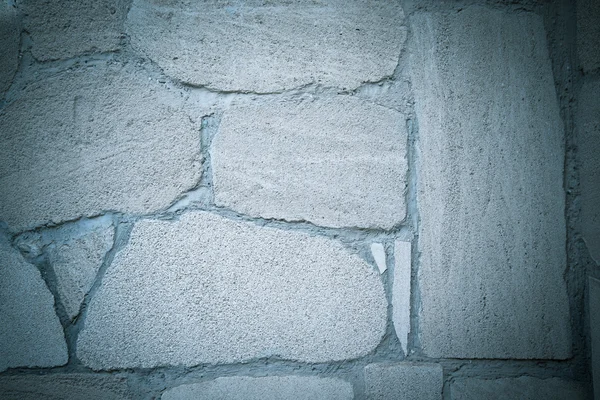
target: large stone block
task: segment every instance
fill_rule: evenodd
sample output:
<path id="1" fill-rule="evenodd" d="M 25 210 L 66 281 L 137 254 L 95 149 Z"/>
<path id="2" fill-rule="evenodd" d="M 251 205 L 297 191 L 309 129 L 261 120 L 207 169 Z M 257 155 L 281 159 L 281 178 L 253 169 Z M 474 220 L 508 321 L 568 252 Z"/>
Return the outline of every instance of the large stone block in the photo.
<path id="1" fill-rule="evenodd" d="M 161 400 L 216 400 L 225 398 L 229 400 L 286 400 L 290 399 L 301 400 L 353 400 L 353 387 L 347 382 L 338 379 L 326 378 L 290 376 L 254 378 L 250 377 L 240 376 L 238 377 L 225 377 L 201 383 L 184 385 L 167 390 L 162 396 Z"/>
<path id="2" fill-rule="evenodd" d="M 582 87 L 579 96 L 576 124 L 577 134 L 578 153 L 580 164 L 580 202 L 581 210 L 580 219 L 583 238 L 593 259 L 600 265 L 600 153 L 600 82 L 586 81 Z"/>
<path id="3" fill-rule="evenodd" d="M 347 96 L 337 96 L 324 100 L 258 105 L 232 108 L 225 113 L 211 149 L 215 196 L 215 203 L 251 216 L 296 221 L 306 220 L 318 225 L 333 227 L 361 227 L 390 229 L 405 218 L 406 160 L 406 130 L 403 116 L 397 112 Z"/>
<path id="4" fill-rule="evenodd" d="M 85 326 L 78 338 L 78 358 L 91 368 L 104 369 L 180 365 L 189 366 L 205 363 L 231 363 L 266 357 L 316 362 L 356 358 L 371 352 L 379 343 L 385 331 L 387 304 L 379 274 L 357 256 L 349 253 L 336 241 L 302 233 L 275 229 L 230 220 L 208 213 L 187 213 L 177 221 L 143 220 L 136 224 L 127 247 L 119 252 L 103 278 L 102 284 L 89 305 Z"/>
<path id="5" fill-rule="evenodd" d="M 10 87 L 14 75 L 17 69 L 20 43 L 20 20 L 16 9 L 5 0 L 0 3 L 0 53 L 3 55 L 0 58 L 0 95 Z"/>
<path id="6" fill-rule="evenodd" d="M 84 374 L 49 374 L 47 375 L 36 375 L 6 376 L 0 378 L 0 397 L 4 400 L 77 400 L 81 399 L 92 400 L 118 400 L 135 398 L 129 389 L 125 379 L 112 376 Z"/>
<path id="7" fill-rule="evenodd" d="M 442 400 L 443 376 L 443 370 L 440 364 L 408 363 L 400 363 L 398 364 L 371 364 L 366 366 L 364 370 L 365 377 L 366 395 L 367 399 L 372 400 L 399 400 L 404 399 L 427 400 Z"/>
<path id="8" fill-rule="evenodd" d="M 535 400 L 539 399 L 550 400 L 582 400 L 587 399 L 587 392 L 584 386 L 578 383 L 562 380 L 557 378 L 541 379 L 523 376 L 518 378 L 488 379 L 478 379 L 474 378 L 458 379 L 450 385 L 451 400 L 502 400 L 506 399 L 517 400 Z"/>
<path id="9" fill-rule="evenodd" d="M 26 262 L 17 250 L 13 249 L 5 236 L 0 232 L 0 372 L 13 367 L 51 367 L 65 364 L 68 359 L 67 348 L 62 327 L 54 311 L 54 299 L 43 281 L 39 271 L 32 265 Z"/>
<path id="10" fill-rule="evenodd" d="M 600 0 L 577 0 L 577 43 L 579 60 L 582 68 L 586 72 L 592 71 L 600 68 L 600 36 L 600 25 L 598 22 L 600 19 Z"/>
<path id="11" fill-rule="evenodd" d="M 126 0 L 25 0 L 21 2 L 24 14 L 24 25 L 32 40 L 32 46 L 31 51 L 35 58 L 42 61 L 69 58 L 85 53 L 107 52 L 117 50 L 124 32 L 124 22 L 130 1 Z"/>
<path id="12" fill-rule="evenodd" d="M 183 192 L 196 186 L 201 174 L 201 161 L 199 125 L 191 121 L 180 95 L 153 81 L 130 65 L 98 64 L 48 75 L 38 81 L 31 82 L 20 94 L 19 98 L 0 112 L 0 188 L 0 219 L 8 223 L 11 229 L 18 231 L 48 223 L 56 223 L 113 210 L 132 213 L 146 213 L 165 208 Z"/>
<path id="13" fill-rule="evenodd" d="M 274 92 L 314 84 L 352 89 L 364 82 L 376 81 L 393 74 L 406 37 L 403 12 L 398 1 L 366 3 L 360 0 L 338 0 L 323 2 L 253 0 L 242 3 L 226 3 L 216 0 L 202 2 L 147 0 L 134 0 L 127 21 L 127 30 L 133 46 L 156 62 L 170 75 L 186 83 L 227 91 Z"/>
<path id="14" fill-rule="evenodd" d="M 420 265 L 418 271 L 421 302 L 419 310 L 420 340 L 424 353 L 431 357 L 472 358 L 566 359 L 571 355 L 569 304 L 563 275 L 566 267 L 563 174 L 564 153 L 563 133 L 542 18 L 530 13 L 513 13 L 482 7 L 473 6 L 450 14 L 416 13 L 413 19 L 414 39 L 411 60 L 419 133 L 417 167 L 420 215 L 419 238 Z"/>

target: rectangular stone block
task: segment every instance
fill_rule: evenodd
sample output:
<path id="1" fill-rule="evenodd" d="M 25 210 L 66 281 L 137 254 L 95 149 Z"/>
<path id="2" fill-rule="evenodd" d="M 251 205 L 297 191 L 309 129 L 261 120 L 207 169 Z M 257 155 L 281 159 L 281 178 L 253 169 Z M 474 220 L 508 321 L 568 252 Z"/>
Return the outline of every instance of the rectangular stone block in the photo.
<path id="1" fill-rule="evenodd" d="M 468 379 L 458 379 L 450 385 L 451 400 L 503 400 L 507 399 L 516 400 L 532 400 L 536 399 L 553 400 L 584 400 L 588 398 L 585 386 L 580 383 L 567 381 L 557 378 L 541 379 L 525 376 L 517 378 L 489 379 L 466 378 Z"/>
<path id="2" fill-rule="evenodd" d="M 392 297 L 392 318 L 395 331 L 400 342 L 405 355 L 408 355 L 408 337 L 411 330 L 411 321 L 410 323 L 411 312 L 411 242 L 396 240 L 394 247 L 394 267 Z"/>
<path id="3" fill-rule="evenodd" d="M 400 400 L 407 399 L 430 400 L 442 400 L 443 376 L 443 370 L 440 364 L 408 363 L 400 363 L 398 364 L 371 364 L 366 366 L 364 370 L 364 375 L 366 390 L 366 396 L 368 400 Z"/>
<path id="4" fill-rule="evenodd" d="M 565 359 L 571 355 L 571 334 L 567 293 L 563 276 L 566 266 L 563 172 L 564 155 L 563 132 L 542 18 L 532 13 L 518 13 L 471 5 L 458 12 L 440 13 L 417 13 L 411 18 L 414 36 L 411 64 L 419 133 L 417 166 L 420 221 L 418 249 L 421 255 L 418 276 L 421 302 L 419 310 L 420 341 L 424 352 L 430 357 L 469 358 Z"/>

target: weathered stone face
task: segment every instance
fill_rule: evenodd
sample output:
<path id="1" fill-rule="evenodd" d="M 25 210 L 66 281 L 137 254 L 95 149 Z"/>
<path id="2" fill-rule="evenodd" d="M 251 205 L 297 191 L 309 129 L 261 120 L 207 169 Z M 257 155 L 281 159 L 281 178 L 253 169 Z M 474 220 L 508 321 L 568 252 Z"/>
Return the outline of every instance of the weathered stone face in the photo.
<path id="1" fill-rule="evenodd" d="M 529 377 L 521 377 L 517 378 L 489 379 L 457 379 L 451 386 L 451 400 L 490 400 L 513 399 L 536 399 L 559 400 L 569 399 L 576 400 L 582 400 L 588 398 L 586 390 L 581 384 L 567 381 L 556 378 L 545 379 L 541 379 Z"/>
<path id="2" fill-rule="evenodd" d="M 367 354 L 377 346 L 385 331 L 387 303 L 378 273 L 356 256 L 349 254 L 338 242 L 301 233 L 262 227 L 249 223 L 237 222 L 204 212 L 186 214 L 177 221 L 141 221 L 134 228 L 128 246 L 116 255 L 89 307 L 85 326 L 78 339 L 78 358 L 93 369 L 105 369 L 227 363 L 240 362 L 258 358 L 271 357 L 309 362 L 322 362 L 355 358 Z"/>
<path id="3" fill-rule="evenodd" d="M 577 0 L 576 13 L 577 11 L 577 39 L 578 57 L 582 67 L 585 72 L 589 72 L 600 69 L 600 42 L 598 39 L 600 36 L 600 2 L 596 0 Z"/>
<path id="4" fill-rule="evenodd" d="M 365 377 L 366 395 L 369 400 L 408 399 L 431 400 L 442 400 L 443 372 L 441 365 L 435 364 L 429 364 L 409 363 L 387 364 L 381 364 L 370 364 L 365 367 L 364 371 Z"/>
<path id="5" fill-rule="evenodd" d="M 286 399 L 307 400 L 317 399 L 338 400 L 350 400 L 354 398 L 352 386 L 348 383 L 338 379 L 310 377 L 285 376 L 279 377 L 264 377 L 256 378 L 241 376 L 235 377 L 218 378 L 207 382 L 183 385 L 166 391 L 162 396 L 161 400 L 183 400 L 187 399 L 206 400 L 214 400 L 226 398 L 230 400 L 282 400 Z"/>
<path id="6" fill-rule="evenodd" d="M 128 15 L 127 30 L 133 46 L 159 64 L 167 74 L 187 83 L 224 91 L 275 92 L 314 84 L 351 90 L 365 82 L 376 81 L 393 74 L 406 36 L 406 30 L 403 26 L 404 14 L 398 2 L 372 2 L 339 0 L 326 2 L 284 1 L 265 2 L 257 0 L 228 4 L 218 1 L 189 2 L 179 1 L 135 0 Z"/>
<path id="7" fill-rule="evenodd" d="M 26 262 L 17 250 L 13 249 L 5 236 L 0 232 L 0 372 L 12 367 L 51 367 L 64 365 L 68 360 L 67 350 L 62 327 L 54 311 L 54 299 L 43 281 L 39 271 L 32 265 Z"/>
<path id="8" fill-rule="evenodd" d="M 418 276 L 421 297 L 420 318 L 420 339 L 424 352 L 431 357 L 468 358 L 568 358 L 571 353 L 569 306 L 563 274 L 566 268 L 563 175 L 564 152 L 563 134 L 542 19 L 532 14 L 513 14 L 481 7 L 468 7 L 460 12 L 447 15 L 418 13 L 413 17 L 414 39 L 412 60 L 416 111 L 419 127 L 417 178 L 420 215 L 419 238 L 420 264 Z"/>
<path id="9" fill-rule="evenodd" d="M 0 219 L 8 223 L 10 228 L 17 231 L 49 223 L 56 223 L 113 210 L 134 213 L 146 213 L 167 207 L 180 194 L 196 185 L 201 173 L 200 135 L 198 126 L 191 121 L 179 96 L 158 83 L 151 81 L 132 66 L 101 63 L 54 74 L 47 73 L 43 78 L 28 85 L 16 100 L 0 111 L 0 129 L 3 133 L 0 154 Z"/>
<path id="10" fill-rule="evenodd" d="M 405 195 L 406 183 L 406 133 L 403 116 L 397 112 L 347 96 L 337 96 L 333 98 L 297 103 L 291 102 L 232 108 L 225 113 L 211 149 L 215 197 L 215 203 L 250 216 L 291 221 L 308 221 L 321 226 L 337 227 L 392 228 L 404 219 L 406 211 Z"/>
<path id="11" fill-rule="evenodd" d="M 13 78 L 18 66 L 18 60 L 20 41 L 20 19 L 15 8 L 3 0 L 0 4 L 0 54 L 3 54 L 0 58 L 0 99 L 4 91 L 10 87 Z"/>

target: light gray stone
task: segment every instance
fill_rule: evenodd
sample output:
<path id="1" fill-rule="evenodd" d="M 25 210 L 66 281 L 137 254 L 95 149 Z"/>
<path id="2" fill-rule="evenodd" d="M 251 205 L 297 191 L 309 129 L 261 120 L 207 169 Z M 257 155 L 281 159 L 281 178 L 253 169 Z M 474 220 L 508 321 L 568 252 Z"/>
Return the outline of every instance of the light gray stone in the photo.
<path id="1" fill-rule="evenodd" d="M 382 243 L 372 243 L 370 247 L 372 255 L 379 270 L 380 274 L 382 274 L 386 271 L 387 267 L 387 260 L 386 256 L 385 249 Z"/>
<path id="2" fill-rule="evenodd" d="M 411 323 L 410 319 L 411 313 L 410 307 L 411 301 L 411 243 L 406 241 L 396 240 L 394 246 L 394 261 L 392 299 L 392 320 L 396 334 L 400 342 L 405 355 L 408 355 L 408 339 L 411 329 Z"/>
<path id="3" fill-rule="evenodd" d="M 365 367 L 364 372 L 367 399 L 372 400 L 401 400 L 405 399 L 426 400 L 442 400 L 443 376 L 443 370 L 440 364 L 410 363 L 399 363 L 397 364 L 370 364 Z"/>
<path id="4" fill-rule="evenodd" d="M 15 8 L 5 1 L 0 1 L 0 54 L 3 54 L 0 58 L 0 95 L 10 87 L 14 75 L 17 69 L 20 43 L 20 19 Z"/>
<path id="5" fill-rule="evenodd" d="M 353 387 L 347 382 L 338 379 L 326 378 L 292 376 L 255 378 L 242 376 L 236 377 L 225 377 L 201 383 L 184 385 L 167 390 L 162 396 L 161 400 L 216 400 L 225 398 L 229 400 L 286 400 L 290 399 L 301 400 L 353 400 Z"/>
<path id="6" fill-rule="evenodd" d="M 0 392 L 2 400 L 78 400 L 82 399 L 91 400 L 117 400 L 133 398 L 132 392 L 129 390 L 125 379 L 112 376 L 84 374 L 50 374 L 46 375 L 5 376 L 0 378 Z"/>
<path id="7" fill-rule="evenodd" d="M 85 53 L 109 52 L 119 49 L 124 30 L 123 25 L 130 0 L 63 0 L 59 1 L 45 0 L 25 0 L 20 2 L 25 16 L 24 25 L 32 40 L 31 50 L 34 57 L 42 61 L 69 58 Z"/>
<path id="8" fill-rule="evenodd" d="M 417 161 L 418 197 L 420 216 L 418 251 L 421 255 L 418 274 L 421 302 L 419 309 L 420 340 L 425 355 L 436 358 L 472 358 L 567 359 L 571 354 L 569 303 L 563 276 L 566 266 L 563 173 L 564 154 L 563 133 L 542 18 L 532 13 L 511 13 L 483 7 L 473 6 L 451 14 L 417 13 L 413 17 L 414 39 L 411 60 L 419 134 Z"/>
<path id="9" fill-rule="evenodd" d="M 3 135 L 0 154 L 0 220 L 7 222 L 12 230 L 18 231 L 49 223 L 56 223 L 113 210 L 132 213 L 146 213 L 166 208 L 183 192 L 195 186 L 201 175 L 201 161 L 199 123 L 191 120 L 180 95 L 147 77 L 131 65 L 99 63 L 52 75 L 48 74 L 27 86 L 16 100 L 0 112 L 0 129 Z"/>
<path id="10" fill-rule="evenodd" d="M 357 256 L 349 253 L 336 241 L 302 233 L 275 229 L 231 220 L 209 213 L 186 213 L 177 221 L 142 220 L 134 227 L 128 246 L 118 253 L 103 278 L 101 287 L 90 302 L 85 326 L 78 337 L 78 358 L 93 369 L 148 368 L 163 365 L 184 365 L 232 363 L 267 357 L 275 357 L 306 362 L 321 362 L 356 358 L 371 352 L 379 343 L 385 331 L 387 303 L 379 274 Z"/>
<path id="11" fill-rule="evenodd" d="M 588 306 L 590 318 L 591 348 L 592 346 L 592 362 L 593 384 L 595 396 L 596 400 L 600 399 L 600 311 L 600 280 L 590 277 L 589 280 L 589 301 Z"/>
<path id="12" fill-rule="evenodd" d="M 321 226 L 342 227 L 392 228 L 404 219 L 406 211 L 405 197 L 406 183 L 406 130 L 403 116 L 397 112 L 346 95 L 322 100 L 247 106 L 232 108 L 224 114 L 219 130 L 212 143 L 211 154 L 216 204 L 250 216 L 291 221 L 308 221 Z"/>
<path id="13" fill-rule="evenodd" d="M 517 400 L 536 400 L 540 399 L 549 400 L 583 400 L 588 398 L 585 386 L 579 383 L 562 380 L 557 378 L 545 379 L 540 379 L 526 376 L 517 378 L 489 379 L 478 379 L 474 378 L 464 379 L 458 379 L 450 385 L 451 400 L 502 400 L 506 399 Z"/>
<path id="14" fill-rule="evenodd" d="M 26 262 L 16 249 L 11 247 L 7 238 L 0 232 L 0 372 L 12 367 L 51 367 L 65 364 L 68 359 L 67 349 L 62 328 L 53 308 L 54 300 L 41 277 L 40 272 L 32 265 Z"/>
<path id="15" fill-rule="evenodd" d="M 600 156 L 600 82 L 586 81 L 582 87 L 579 96 L 576 124 L 577 133 L 578 153 L 580 164 L 579 170 L 580 178 L 580 202 L 581 210 L 580 219 L 583 238 L 593 259 L 600 265 Z"/>
<path id="16" fill-rule="evenodd" d="M 587 72 L 600 68 L 600 25 L 598 22 L 600 19 L 600 0 L 577 0 L 577 43 L 579 60 L 584 71 Z"/>
<path id="17" fill-rule="evenodd" d="M 127 31 L 135 48 L 155 61 L 170 75 L 186 83 L 227 91 L 274 92 L 314 84 L 352 89 L 364 82 L 377 81 L 393 74 L 406 37 L 406 30 L 403 25 L 404 15 L 398 1 L 366 3 L 360 0 L 336 0 L 325 2 L 286 1 L 278 0 L 267 2 L 260 0 L 226 3 L 216 0 L 202 2 L 147 0 L 134 0 L 127 21 Z"/>

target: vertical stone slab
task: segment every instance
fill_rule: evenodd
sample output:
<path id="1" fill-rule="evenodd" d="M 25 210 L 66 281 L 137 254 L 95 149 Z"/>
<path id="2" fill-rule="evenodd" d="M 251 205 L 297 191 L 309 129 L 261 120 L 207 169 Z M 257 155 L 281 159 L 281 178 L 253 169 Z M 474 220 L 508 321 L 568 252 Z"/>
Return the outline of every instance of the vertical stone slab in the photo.
<path id="1" fill-rule="evenodd" d="M 530 400 L 534 399 L 555 400 L 583 400 L 588 398 L 586 389 L 581 383 L 566 381 L 558 378 L 542 379 L 524 376 L 517 378 L 489 379 L 480 379 L 474 378 L 462 379 L 458 379 L 450 385 L 451 400 L 502 400 L 506 399 L 517 400 Z"/>
<path id="2" fill-rule="evenodd" d="M 420 263 L 418 276 L 421 302 L 419 306 L 420 340 L 424 353 L 431 357 L 470 358 L 566 359 L 571 355 L 571 346 L 568 299 L 563 274 L 566 266 L 563 176 L 563 125 L 560 118 L 542 17 L 529 13 L 516 13 L 484 7 L 473 6 L 447 13 L 417 13 L 411 19 L 414 36 L 411 58 L 416 112 L 419 125 L 418 156 L 418 203 L 420 210 L 419 241 Z"/>
<path id="3" fill-rule="evenodd" d="M 3 54 L 0 58 L 0 95 L 10 87 L 14 75 L 18 66 L 18 60 L 20 41 L 20 20 L 16 8 L 11 5 L 6 1 L 0 1 L 0 54 Z"/>
<path id="4" fill-rule="evenodd" d="M 593 383 L 595 398 L 596 400 L 600 399 L 600 280 L 590 277 L 589 280 L 589 300 L 588 307 L 590 316 L 590 320 L 592 347 L 592 363 Z"/>
<path id="5" fill-rule="evenodd" d="M 394 246 L 394 267 L 392 297 L 392 318 L 395 331 L 400 342 L 405 355 L 408 355 L 408 337 L 411 330 L 410 314 L 411 302 L 411 242 L 396 240 Z"/>
<path id="6" fill-rule="evenodd" d="M 584 71 L 587 72 L 600 68 L 600 12 L 600 0 L 577 0 L 577 5 L 576 9 L 577 15 L 577 41 L 579 61 Z"/>
<path id="7" fill-rule="evenodd" d="M 54 311 L 54 299 L 43 281 L 39 271 L 32 265 L 26 262 L 16 249 L 11 247 L 7 237 L 0 233 L 0 372 L 12 367 L 52 367 L 65 364 L 68 359 L 67 348 L 62 327 Z"/>
<path id="8" fill-rule="evenodd" d="M 372 364 L 365 366 L 364 373 L 366 392 L 366 396 L 368 400 L 394 400 L 399 399 L 438 400 L 442 400 L 443 378 L 443 370 L 440 364 L 408 363 L 401 363 L 397 364 Z"/>

